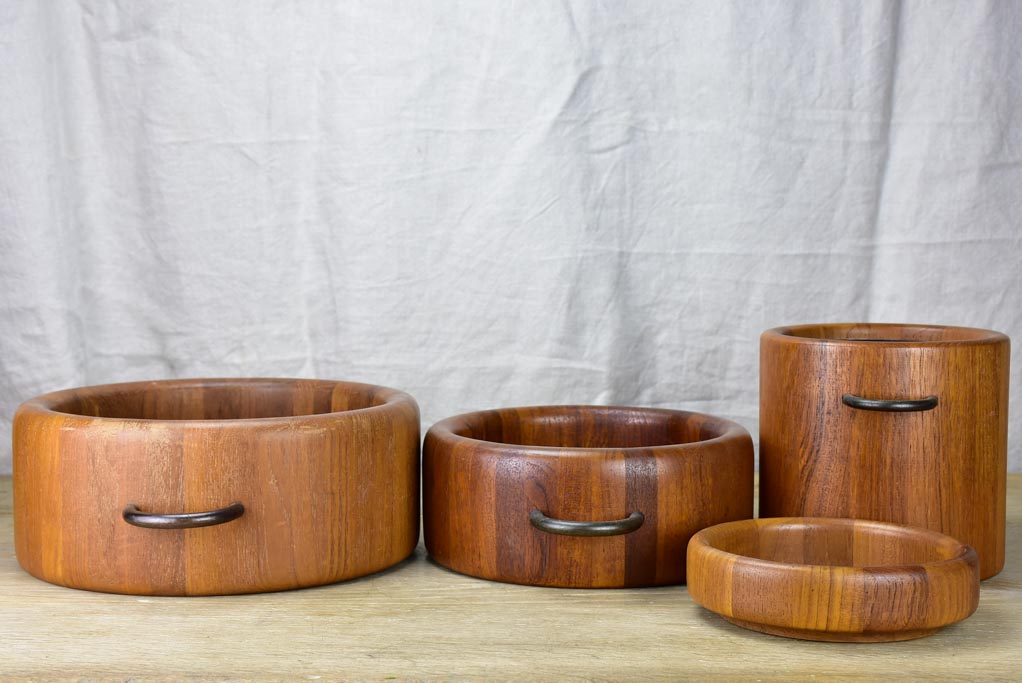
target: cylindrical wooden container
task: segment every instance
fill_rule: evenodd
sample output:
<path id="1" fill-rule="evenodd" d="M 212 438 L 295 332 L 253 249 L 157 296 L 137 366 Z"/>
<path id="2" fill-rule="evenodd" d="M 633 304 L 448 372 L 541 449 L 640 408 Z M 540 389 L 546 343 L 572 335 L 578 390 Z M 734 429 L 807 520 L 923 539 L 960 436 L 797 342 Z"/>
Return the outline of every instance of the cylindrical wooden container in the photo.
<path id="1" fill-rule="evenodd" d="M 1009 339 L 998 332 L 958 327 L 888 324 L 818 324 L 771 329 L 761 336 L 760 475 L 760 517 L 801 516 L 850 517 L 902 523 L 940 531 L 974 547 L 979 554 L 981 578 L 996 575 L 1004 565 Z"/>
<path id="2" fill-rule="evenodd" d="M 159 595 L 201 595 L 273 591 L 334 582 L 374 572 L 401 561 L 413 551 L 418 539 L 419 414 L 415 400 L 401 391 L 370 385 L 329 381 L 281 379 L 212 379 L 143 382 L 90 387 L 56 392 L 27 401 L 18 409 L 14 423 L 14 507 L 16 557 L 24 569 L 40 579 L 66 586 L 108 592 Z"/>
<path id="3" fill-rule="evenodd" d="M 708 415 L 661 409 L 586 406 L 558 406 L 490 410 L 453 417 L 435 424 L 425 436 L 423 464 L 424 525 L 427 550 L 439 564 L 465 574 L 506 582 L 559 587 L 616 587 L 676 584 L 685 581 L 685 547 L 694 532 L 719 522 L 749 518 L 753 513 L 753 453 L 750 435 L 738 424 Z"/>

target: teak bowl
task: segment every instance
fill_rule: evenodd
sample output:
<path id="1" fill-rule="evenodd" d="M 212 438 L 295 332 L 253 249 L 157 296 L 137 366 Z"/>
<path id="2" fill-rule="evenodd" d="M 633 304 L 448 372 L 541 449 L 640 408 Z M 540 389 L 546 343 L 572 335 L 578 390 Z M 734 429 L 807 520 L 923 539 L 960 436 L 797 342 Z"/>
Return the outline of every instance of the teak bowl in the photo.
<path id="1" fill-rule="evenodd" d="M 661 409 L 588 406 L 555 406 L 492 410 L 466 414 L 440 421 L 426 433 L 423 462 L 424 528 L 427 549 L 437 563 L 461 573 L 505 582 L 560 587 L 615 587 L 675 584 L 685 582 L 683 557 L 689 537 L 701 528 L 721 522 L 753 516 L 753 449 L 750 435 L 736 423 L 703 414 Z"/>
<path id="2" fill-rule="evenodd" d="M 928 528 L 948 534 L 972 546 L 978 554 L 982 579 L 998 574 L 1004 562 L 1010 340 L 1003 334 L 983 329 L 926 325 L 846 323 L 793 326 L 769 330 L 761 336 L 760 462 L 760 513 L 762 517 L 807 516 L 873 519 Z"/>
<path id="3" fill-rule="evenodd" d="M 696 602 L 739 626 L 766 633 L 800 639 L 846 642 L 872 642 L 906 640 L 929 635 L 944 626 L 965 619 L 975 611 L 979 597 L 978 557 L 971 547 L 945 535 L 929 530 L 873 521 L 821 518 L 773 518 L 740 521 L 718 525 L 697 533 L 688 545 L 688 591 Z"/>
<path id="4" fill-rule="evenodd" d="M 415 400 L 401 391 L 363 384 L 295 379 L 207 379 L 128 383 L 59 391 L 27 401 L 18 409 L 14 423 L 14 507 L 16 555 L 23 568 L 40 579 L 61 585 L 106 592 L 160 595 L 201 595 L 272 591 L 329 583 L 374 572 L 399 562 L 412 552 L 418 540 L 418 490 L 419 416 Z"/>

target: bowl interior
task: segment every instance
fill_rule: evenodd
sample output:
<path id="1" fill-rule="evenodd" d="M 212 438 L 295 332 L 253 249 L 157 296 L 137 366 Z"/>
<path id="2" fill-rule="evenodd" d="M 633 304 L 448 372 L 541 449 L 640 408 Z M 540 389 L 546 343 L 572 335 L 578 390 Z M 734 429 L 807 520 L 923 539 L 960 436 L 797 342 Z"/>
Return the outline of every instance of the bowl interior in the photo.
<path id="1" fill-rule="evenodd" d="M 963 342 L 983 340 L 998 335 L 987 330 L 958 327 L 900 324 L 865 323 L 839 323 L 792 326 L 778 329 L 780 333 L 788 336 L 812 339 L 840 341 L 873 342 L 899 342 L 918 343 Z"/>
<path id="2" fill-rule="evenodd" d="M 384 404 L 387 399 L 377 394 L 374 386 L 312 380 L 188 380 L 88 387 L 63 392 L 46 407 L 57 412 L 95 417 L 156 420 L 222 420 L 291 417 L 362 409 Z"/>
<path id="3" fill-rule="evenodd" d="M 566 448 L 633 448 L 685 444 L 718 437 L 726 430 L 719 420 L 698 414 L 654 409 L 589 406 L 555 406 L 550 407 L 505 409 L 479 412 L 469 415 L 453 432 L 460 436 L 485 441 L 513 445 Z"/>
<path id="4" fill-rule="evenodd" d="M 917 565 L 953 559 L 963 552 L 964 546 L 952 538 L 924 530 L 849 520 L 763 522 L 759 520 L 751 524 L 738 523 L 721 526 L 731 527 L 708 541 L 713 547 L 738 555 L 779 563 L 828 566 L 871 567 Z"/>

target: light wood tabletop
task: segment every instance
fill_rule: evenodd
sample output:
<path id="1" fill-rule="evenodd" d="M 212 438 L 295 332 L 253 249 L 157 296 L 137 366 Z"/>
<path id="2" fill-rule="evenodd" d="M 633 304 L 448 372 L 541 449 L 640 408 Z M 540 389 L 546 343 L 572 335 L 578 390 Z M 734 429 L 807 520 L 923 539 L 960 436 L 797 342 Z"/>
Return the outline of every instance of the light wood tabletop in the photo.
<path id="1" fill-rule="evenodd" d="M 331 586 L 280 593 L 230 597 L 152 598 L 91 593 L 53 586 L 32 578 L 18 567 L 13 553 L 10 478 L 0 479 L 0 676 L 5 679 L 148 680 L 671 680 L 687 679 L 824 680 L 924 679 L 941 680 L 1022 680 L 1022 474 L 1008 476 L 1008 563 L 1002 574 L 983 583 L 979 608 L 971 618 L 930 637 L 901 643 L 841 644 L 798 641 L 743 630 L 696 606 L 683 587 L 618 590 L 582 590 L 526 587 L 489 582 L 455 574 L 430 563 L 421 547 L 410 560 L 382 574 Z"/>

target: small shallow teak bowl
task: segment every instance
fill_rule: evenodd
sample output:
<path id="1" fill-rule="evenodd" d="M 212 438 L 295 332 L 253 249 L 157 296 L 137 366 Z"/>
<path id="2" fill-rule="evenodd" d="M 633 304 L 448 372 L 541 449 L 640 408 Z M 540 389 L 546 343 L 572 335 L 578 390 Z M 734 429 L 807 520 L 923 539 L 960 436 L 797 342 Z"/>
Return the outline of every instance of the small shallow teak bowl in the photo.
<path id="1" fill-rule="evenodd" d="M 16 554 L 21 567 L 40 579 L 69 587 L 108 592 L 155 595 L 203 595 L 275 591 L 334 582 L 375 572 L 403 560 L 413 551 L 418 539 L 419 414 L 415 400 L 401 391 L 366 384 L 298 379 L 208 379 L 143 382 L 89 387 L 50 393 L 25 402 L 14 420 L 14 497 Z"/>
<path id="2" fill-rule="evenodd" d="M 844 642 L 874 642 L 908 640 L 932 634 L 942 627 L 963 620 L 975 611 L 979 597 L 979 567 L 976 553 L 970 546 L 933 530 L 871 521 L 828 518 L 768 518 L 726 523 L 699 531 L 688 545 L 688 591 L 696 602 L 738 626 L 771 634 L 809 640 Z"/>
<path id="3" fill-rule="evenodd" d="M 753 516 L 753 448 L 750 436 L 739 424 L 708 415 L 663 409 L 589 406 L 555 406 L 491 410 L 456 416 L 435 424 L 426 435 L 423 462 L 425 547 L 436 562 L 458 572 L 491 580 L 555 587 L 633 587 L 684 583 L 684 551 L 691 535 L 709 525 Z"/>

